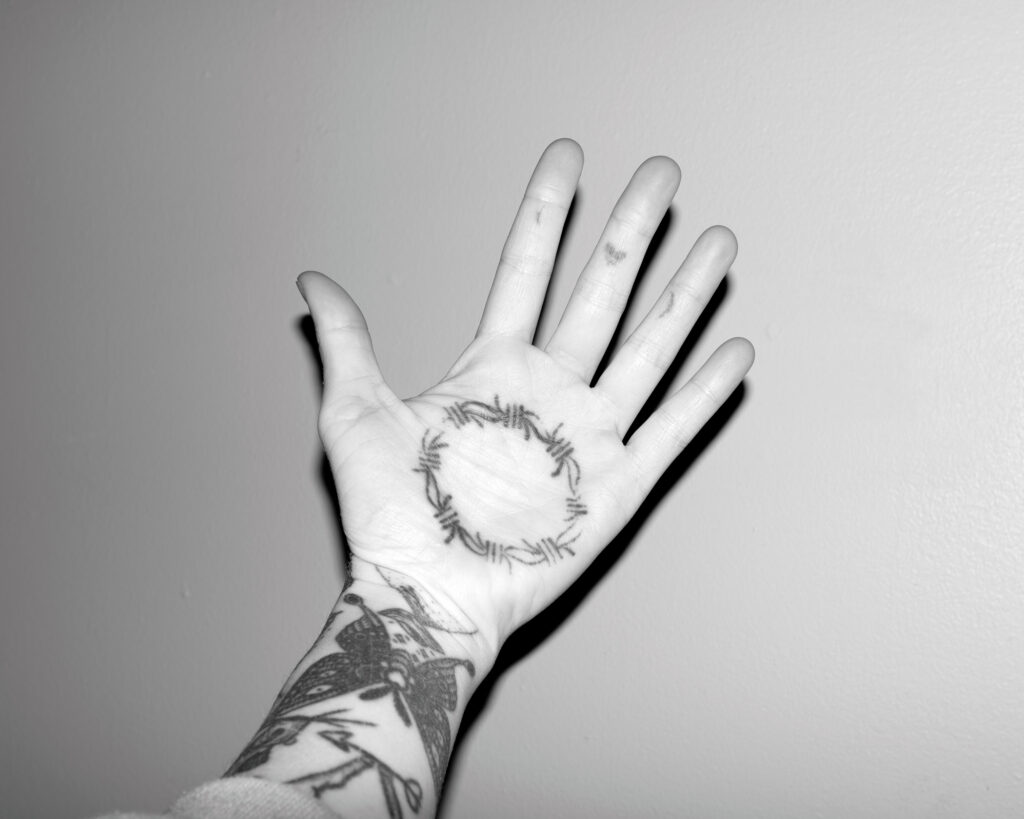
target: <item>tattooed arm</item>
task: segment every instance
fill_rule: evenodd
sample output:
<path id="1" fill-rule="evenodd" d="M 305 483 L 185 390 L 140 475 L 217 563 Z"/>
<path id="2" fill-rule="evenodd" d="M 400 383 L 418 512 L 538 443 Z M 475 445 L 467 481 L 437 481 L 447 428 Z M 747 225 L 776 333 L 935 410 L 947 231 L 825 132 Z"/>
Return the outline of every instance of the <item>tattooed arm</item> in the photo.
<path id="1" fill-rule="evenodd" d="M 347 817 L 431 815 L 440 794 L 453 738 L 471 692 L 494 658 L 476 642 L 476 629 L 461 614 L 446 607 L 411 578 L 374 567 L 378 573 L 377 582 L 355 581 L 346 588 L 316 643 L 291 676 L 257 734 L 228 771 L 228 775 L 244 774 L 292 784 Z"/>
<path id="2" fill-rule="evenodd" d="M 322 274 L 307 272 L 297 282 L 315 322 L 326 377 L 319 427 L 336 482 L 351 561 L 348 584 L 317 643 L 289 680 L 260 730 L 229 771 L 293 784 L 344 816 L 433 816 L 451 745 L 469 695 L 490 668 L 507 636 L 561 594 L 630 518 L 663 471 L 735 388 L 753 362 L 753 347 L 742 338 L 726 342 L 628 438 L 623 437 L 736 256 L 735 238 L 725 227 L 705 230 L 650 312 L 593 382 L 651 238 L 679 185 L 679 167 L 659 156 L 642 163 L 616 205 L 554 334 L 543 350 L 531 343 L 566 214 L 582 169 L 582 152 L 571 140 L 558 140 L 542 154 L 509 234 L 476 336 L 437 386 L 403 402 L 387 387 L 376 363 L 363 316 L 345 291 Z"/>

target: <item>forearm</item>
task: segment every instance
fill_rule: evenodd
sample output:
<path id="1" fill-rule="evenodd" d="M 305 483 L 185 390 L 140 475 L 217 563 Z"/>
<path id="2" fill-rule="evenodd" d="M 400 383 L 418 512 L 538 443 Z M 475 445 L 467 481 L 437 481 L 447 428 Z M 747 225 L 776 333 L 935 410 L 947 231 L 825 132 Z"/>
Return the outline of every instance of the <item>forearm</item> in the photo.
<path id="1" fill-rule="evenodd" d="M 493 664 L 493 657 L 463 615 L 420 589 L 391 579 L 387 584 L 357 580 L 345 589 L 320 636 L 290 677 L 256 735 L 226 774 L 243 774 L 286 783 L 313 795 L 344 818 L 434 816 L 453 740 L 470 695 Z"/>

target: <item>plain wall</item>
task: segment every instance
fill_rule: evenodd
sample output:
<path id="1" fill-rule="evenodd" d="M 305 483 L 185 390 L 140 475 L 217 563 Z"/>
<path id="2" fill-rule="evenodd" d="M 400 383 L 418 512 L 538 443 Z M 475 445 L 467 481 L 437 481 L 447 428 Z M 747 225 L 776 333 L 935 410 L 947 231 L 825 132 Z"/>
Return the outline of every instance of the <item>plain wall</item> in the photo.
<path id="1" fill-rule="evenodd" d="M 553 3 L 0 2 L 0 503 L 4 816 L 65 818 L 118 808 L 163 809 L 179 791 L 220 774 L 256 728 L 286 675 L 315 636 L 340 587 L 338 536 L 315 431 L 319 379 L 293 278 L 308 267 L 336 276 L 364 308 L 386 376 L 401 395 L 432 385 L 473 335 L 505 235 L 536 157 L 554 137 L 574 137 L 588 161 L 540 334 L 549 333 L 616 197 L 638 163 L 658 152 L 678 159 L 684 180 L 665 235 L 627 314 L 626 330 L 640 319 L 702 228 L 722 222 L 739 234 L 740 256 L 676 383 L 726 337 L 747 334 L 759 352 L 744 393 L 589 584 L 589 594 L 521 637 L 457 751 L 445 806 L 446 819 L 535 816 L 798 817 L 1004 817 L 1024 812 L 1024 434 L 1024 268 L 1024 5 L 1010 2 Z"/>

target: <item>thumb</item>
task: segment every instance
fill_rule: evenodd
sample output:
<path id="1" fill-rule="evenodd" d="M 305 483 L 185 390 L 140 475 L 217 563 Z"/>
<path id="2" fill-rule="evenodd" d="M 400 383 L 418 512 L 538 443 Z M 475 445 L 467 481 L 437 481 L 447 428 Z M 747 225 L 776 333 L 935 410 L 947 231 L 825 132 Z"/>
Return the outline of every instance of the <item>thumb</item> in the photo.
<path id="1" fill-rule="evenodd" d="M 309 308 L 314 323 L 324 371 L 324 407 L 343 416 L 356 417 L 370 406 L 378 406 L 394 398 L 385 384 L 374 354 L 366 322 L 360 310 L 345 290 L 327 276 L 314 271 L 306 271 L 300 275 L 296 283 Z"/>

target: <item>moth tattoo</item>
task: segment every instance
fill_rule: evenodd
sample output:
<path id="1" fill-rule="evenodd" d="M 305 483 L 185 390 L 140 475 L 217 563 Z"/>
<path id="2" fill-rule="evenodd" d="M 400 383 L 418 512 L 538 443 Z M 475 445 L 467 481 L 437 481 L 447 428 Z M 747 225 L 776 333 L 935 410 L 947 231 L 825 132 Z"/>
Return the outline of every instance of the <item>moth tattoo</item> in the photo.
<path id="1" fill-rule="evenodd" d="M 438 615 L 439 606 L 408 577 L 379 568 L 381 575 L 411 603 L 410 610 L 394 607 L 375 612 L 358 594 L 344 594 L 342 602 L 360 609 L 360 616 L 340 630 L 335 639 L 339 650 L 315 661 L 281 694 L 257 734 L 227 772 L 227 776 L 245 773 L 266 764 L 277 747 L 294 744 L 305 732 L 313 731 L 347 755 L 344 762 L 335 767 L 293 779 L 290 784 L 305 785 L 317 798 L 326 791 L 344 787 L 353 777 L 374 770 L 379 778 L 389 817 L 401 819 L 404 804 L 417 813 L 422 802 L 423 788 L 413 777 L 405 777 L 355 742 L 352 728 L 372 724 L 349 717 L 347 707 L 309 716 L 308 707 L 353 693 L 361 701 L 387 700 L 403 724 L 416 729 L 422 741 L 436 793 L 440 793 L 452 743 L 449 715 L 458 705 L 457 670 L 461 668 L 472 678 L 476 670 L 469 660 L 447 656 L 430 631 L 452 625 L 462 633 L 471 633 L 471 628 L 451 615 Z"/>

